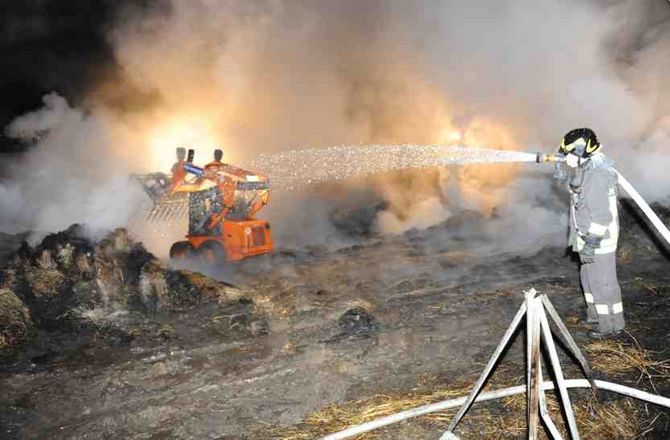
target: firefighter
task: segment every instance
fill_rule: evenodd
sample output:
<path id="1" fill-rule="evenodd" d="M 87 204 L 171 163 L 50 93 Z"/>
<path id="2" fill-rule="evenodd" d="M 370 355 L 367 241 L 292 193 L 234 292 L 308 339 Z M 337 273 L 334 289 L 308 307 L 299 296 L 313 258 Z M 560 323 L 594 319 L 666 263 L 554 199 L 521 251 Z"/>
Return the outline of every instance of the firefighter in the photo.
<path id="1" fill-rule="evenodd" d="M 184 170 L 184 166 L 186 155 L 186 148 L 176 148 L 176 156 L 177 162 L 174 163 L 171 169 L 172 180 L 170 186 L 171 190 L 174 190 L 178 185 L 182 184 L 186 176 L 186 171 Z"/>
<path id="2" fill-rule="evenodd" d="M 206 226 L 208 230 L 214 231 L 215 234 L 219 234 L 221 224 L 227 218 L 235 203 L 235 191 L 236 185 L 234 181 L 223 173 L 224 169 L 230 168 L 230 166 L 222 162 L 223 152 L 221 149 L 214 149 L 214 161 L 207 163 L 204 167 L 204 177 L 213 181 L 219 182 L 218 187 L 212 194 L 212 200 L 216 201 L 208 210 L 210 213 L 207 218 Z"/>
<path id="3" fill-rule="evenodd" d="M 177 161 L 172 167 L 171 172 L 173 173 L 184 164 L 186 156 L 186 149 L 181 147 L 176 149 L 176 157 Z"/>
<path id="4" fill-rule="evenodd" d="M 624 328 L 623 308 L 616 270 L 616 252 L 619 232 L 618 211 L 618 192 L 617 175 L 610 160 L 601 152 L 601 146 L 594 132 L 588 128 L 578 128 L 567 133 L 562 140 L 559 152 L 565 156 L 565 166 L 567 171 L 564 176 L 571 195 L 570 210 L 570 235 L 569 243 L 580 258 L 580 278 L 587 309 L 586 323 L 594 325 L 588 334 L 591 338 L 599 339 L 620 334 Z"/>
<path id="5" fill-rule="evenodd" d="M 214 152 L 214 160 L 211 162 L 205 165 L 204 169 L 206 173 L 211 172 L 215 172 L 225 165 L 221 160 L 223 155 L 223 151 L 220 149 L 215 149 Z"/>

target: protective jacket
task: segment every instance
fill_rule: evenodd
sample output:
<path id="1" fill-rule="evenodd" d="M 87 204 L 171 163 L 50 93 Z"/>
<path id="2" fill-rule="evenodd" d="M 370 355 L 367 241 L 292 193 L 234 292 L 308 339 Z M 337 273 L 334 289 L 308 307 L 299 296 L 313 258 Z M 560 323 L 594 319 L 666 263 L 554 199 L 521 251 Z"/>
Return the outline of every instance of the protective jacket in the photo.
<path id="1" fill-rule="evenodd" d="M 570 244 L 575 252 L 579 252 L 584 248 L 586 235 L 593 236 L 599 238 L 599 243 L 595 248 L 595 255 L 614 253 L 617 247 L 619 234 L 617 174 L 613 167 L 613 163 L 601 153 L 595 153 L 589 161 L 578 169 L 570 184 L 571 199 L 570 210 Z"/>

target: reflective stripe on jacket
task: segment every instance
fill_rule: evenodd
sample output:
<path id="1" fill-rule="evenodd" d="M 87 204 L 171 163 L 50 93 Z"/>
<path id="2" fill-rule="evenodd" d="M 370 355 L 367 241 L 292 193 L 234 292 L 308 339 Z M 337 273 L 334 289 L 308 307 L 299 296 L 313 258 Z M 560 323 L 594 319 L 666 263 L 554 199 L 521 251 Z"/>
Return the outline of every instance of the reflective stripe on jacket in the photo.
<path id="1" fill-rule="evenodd" d="M 601 153 L 596 153 L 583 169 L 583 179 L 580 186 L 571 190 L 570 223 L 570 243 L 575 251 L 580 252 L 584 246 L 584 238 L 587 234 L 596 236 L 601 238 L 600 244 L 595 250 L 595 254 L 603 254 L 615 252 L 617 247 L 619 232 L 618 207 L 618 190 L 617 175 L 612 166 L 612 162 L 605 158 Z"/>

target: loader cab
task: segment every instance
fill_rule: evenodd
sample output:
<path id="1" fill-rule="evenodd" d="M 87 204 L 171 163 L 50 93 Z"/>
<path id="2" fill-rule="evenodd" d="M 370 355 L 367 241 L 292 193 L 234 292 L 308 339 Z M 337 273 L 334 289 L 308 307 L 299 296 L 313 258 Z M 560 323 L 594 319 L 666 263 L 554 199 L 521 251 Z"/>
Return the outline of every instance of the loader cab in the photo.
<path id="1" fill-rule="evenodd" d="M 209 236 L 222 234 L 219 225 L 212 229 L 207 228 L 208 223 L 212 215 L 220 212 L 223 208 L 221 191 L 217 186 L 210 189 L 189 193 L 189 227 L 188 231 L 189 235 L 205 235 Z"/>

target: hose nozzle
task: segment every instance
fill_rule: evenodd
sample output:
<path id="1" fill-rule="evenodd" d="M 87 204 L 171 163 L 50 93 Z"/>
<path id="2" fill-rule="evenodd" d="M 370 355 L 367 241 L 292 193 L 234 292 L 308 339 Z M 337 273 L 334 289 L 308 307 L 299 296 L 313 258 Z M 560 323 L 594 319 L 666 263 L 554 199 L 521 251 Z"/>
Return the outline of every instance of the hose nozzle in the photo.
<path id="1" fill-rule="evenodd" d="M 564 162 L 565 160 L 565 156 L 558 154 L 545 154 L 537 152 L 536 161 L 537 163 L 550 162 Z"/>

